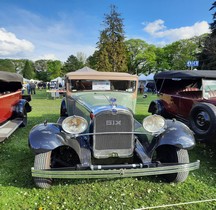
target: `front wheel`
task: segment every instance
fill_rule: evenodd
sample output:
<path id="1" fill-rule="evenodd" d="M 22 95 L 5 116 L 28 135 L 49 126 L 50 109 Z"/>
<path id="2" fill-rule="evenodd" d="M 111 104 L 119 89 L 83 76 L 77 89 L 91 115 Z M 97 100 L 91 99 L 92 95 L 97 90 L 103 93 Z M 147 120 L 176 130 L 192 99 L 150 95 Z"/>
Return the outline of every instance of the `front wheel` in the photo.
<path id="1" fill-rule="evenodd" d="M 183 163 L 189 163 L 189 158 L 188 151 L 184 149 L 180 149 L 173 146 L 162 146 L 157 149 L 156 157 L 157 155 L 156 160 L 162 163 L 172 163 L 176 164 Z M 167 174 L 161 175 L 167 182 L 183 182 L 187 179 L 189 172 L 187 171 L 183 172 L 180 172 L 171 174 Z"/>
<path id="2" fill-rule="evenodd" d="M 34 168 L 37 169 L 50 169 L 51 159 L 51 151 L 49 152 L 43 153 L 35 155 Z M 44 188 L 50 188 L 52 184 L 52 179 L 48 178 L 34 177 L 34 181 L 37 187 Z"/>

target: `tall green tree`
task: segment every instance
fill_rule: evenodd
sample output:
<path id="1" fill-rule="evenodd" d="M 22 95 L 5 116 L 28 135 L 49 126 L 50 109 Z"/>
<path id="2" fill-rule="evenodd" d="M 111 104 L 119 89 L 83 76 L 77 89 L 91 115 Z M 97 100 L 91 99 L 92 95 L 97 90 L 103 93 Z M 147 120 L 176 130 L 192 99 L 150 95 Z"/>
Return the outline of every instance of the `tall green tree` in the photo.
<path id="1" fill-rule="evenodd" d="M 130 39 L 126 41 L 125 42 L 127 48 L 128 58 L 128 71 L 131 73 L 139 73 L 143 70 L 140 68 L 142 68 L 146 60 L 145 56 L 144 55 L 146 50 L 148 46 L 148 44 L 144 41 L 140 39 Z"/>
<path id="2" fill-rule="evenodd" d="M 51 80 L 56 78 L 60 76 L 61 76 L 61 72 L 62 66 L 61 61 L 57 60 L 53 61 L 54 60 L 51 60 L 47 61 L 47 71 L 48 75 L 50 75 L 49 79 Z"/>
<path id="3" fill-rule="evenodd" d="M 211 34 L 210 34 L 206 37 L 203 49 L 199 56 L 200 68 L 203 69 L 207 69 L 209 70 L 216 69 L 216 12 L 214 12 L 213 15 L 213 22 L 210 24 Z M 215 1 L 210 9 L 210 10 L 214 10 L 216 7 L 216 1 Z"/>
<path id="4" fill-rule="evenodd" d="M 62 69 L 64 74 L 68 72 L 76 71 L 77 70 L 83 67 L 84 67 L 84 65 L 82 61 L 78 60 L 78 58 L 76 56 L 72 55 L 70 55 L 66 62 L 64 64 Z"/>
<path id="5" fill-rule="evenodd" d="M 157 47 L 155 51 L 156 57 L 155 61 L 156 63 L 155 68 L 155 72 L 163 71 L 169 69 L 170 69 L 169 63 L 167 59 L 166 60 L 165 52 L 164 48 L 158 47 Z"/>
<path id="6" fill-rule="evenodd" d="M 22 59 L 15 59 L 14 61 L 14 59 L 10 61 L 13 63 L 15 70 L 15 72 L 20 73 L 21 73 L 21 72 L 24 67 L 26 60 Z"/>
<path id="7" fill-rule="evenodd" d="M 0 59 L 0 71 L 4 71 L 11 72 L 15 73 L 16 71 L 15 66 L 12 61 L 13 60 L 7 59 Z"/>
<path id="8" fill-rule="evenodd" d="M 172 70 L 180 70 L 178 69 L 185 70 L 189 68 L 188 66 L 187 68 L 187 61 L 193 60 L 197 60 L 198 59 L 199 45 L 199 37 L 193 37 L 195 38 L 181 40 L 174 42 L 164 47 L 164 56 L 166 60 L 168 65 L 167 66 Z"/>
<path id="9" fill-rule="evenodd" d="M 210 25 L 210 26 L 212 32 L 211 36 L 214 36 L 215 38 L 216 34 L 216 12 L 214 12 L 213 15 L 213 21 Z M 212 8 L 211 6 L 210 10 L 214 10 L 216 7 L 216 1 L 212 4 Z"/>
<path id="10" fill-rule="evenodd" d="M 128 68 L 130 73 L 140 74 L 139 73 L 149 74 L 153 72 L 155 72 L 157 61 L 156 62 L 157 57 L 156 53 L 157 49 L 156 46 L 152 45 L 151 45 L 140 39 L 130 39 L 129 41 L 128 39 L 125 43 L 127 47 L 128 55 Z"/>
<path id="11" fill-rule="evenodd" d="M 39 72 L 43 71 L 43 72 L 47 71 L 47 64 L 48 60 L 42 59 L 38 60 L 37 59 L 34 63 L 34 66 L 35 70 Z"/>
<path id="12" fill-rule="evenodd" d="M 100 33 L 100 38 L 98 44 L 97 42 L 98 54 L 97 70 L 102 71 L 124 72 L 128 71 L 127 66 L 127 54 L 126 47 L 124 41 L 125 37 L 124 36 L 123 24 L 123 20 L 124 19 L 120 18 L 120 12 L 119 14 L 116 10 L 116 6 L 115 5 L 111 5 L 111 9 L 110 14 L 105 14 L 105 19 L 103 23 L 105 27 Z"/>
<path id="13" fill-rule="evenodd" d="M 155 72 L 156 62 L 156 47 L 153 45 L 148 45 L 148 46 L 144 53 L 144 58 L 145 60 L 142 66 L 141 67 L 142 71 L 145 72 L 147 73 L 145 74 L 151 74 L 149 73 Z"/>
<path id="14" fill-rule="evenodd" d="M 98 57 L 98 51 L 97 50 L 92 54 L 94 55 L 89 56 L 86 60 L 86 65 L 91 68 L 93 69 L 97 69 Z"/>
<path id="15" fill-rule="evenodd" d="M 47 82 L 51 80 L 50 77 L 50 76 L 47 71 L 36 71 L 36 75 L 35 75 L 38 80 L 45 82 Z"/>
<path id="16" fill-rule="evenodd" d="M 24 78 L 29 79 L 33 79 L 35 74 L 34 75 L 34 70 L 32 62 L 28 60 L 26 60 L 25 65 L 22 71 L 22 74 Z"/>

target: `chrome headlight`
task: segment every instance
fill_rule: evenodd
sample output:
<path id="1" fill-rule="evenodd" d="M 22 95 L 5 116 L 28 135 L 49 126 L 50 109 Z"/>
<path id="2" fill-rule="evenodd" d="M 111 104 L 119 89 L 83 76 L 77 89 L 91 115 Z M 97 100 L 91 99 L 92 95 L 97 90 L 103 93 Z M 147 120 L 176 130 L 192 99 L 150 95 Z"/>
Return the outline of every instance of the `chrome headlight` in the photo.
<path id="1" fill-rule="evenodd" d="M 78 134 L 83 132 L 87 129 L 88 125 L 87 121 L 82 117 L 78 116 L 70 116 L 66 118 L 65 118 L 62 123 L 62 127 L 65 132 L 73 134 Z"/>
<path id="2" fill-rule="evenodd" d="M 159 134 L 163 132 L 166 126 L 166 122 L 164 118 L 162 116 L 156 115 L 152 115 L 147 117 L 143 120 L 143 126 L 145 130 L 151 133 L 155 134 Z"/>

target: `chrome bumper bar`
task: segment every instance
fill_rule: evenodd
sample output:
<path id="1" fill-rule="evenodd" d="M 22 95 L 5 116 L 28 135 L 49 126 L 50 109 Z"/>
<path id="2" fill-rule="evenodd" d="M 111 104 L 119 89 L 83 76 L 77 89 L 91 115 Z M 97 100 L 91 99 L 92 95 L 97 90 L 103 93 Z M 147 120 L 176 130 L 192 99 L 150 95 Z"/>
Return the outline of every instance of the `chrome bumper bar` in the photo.
<path id="1" fill-rule="evenodd" d="M 70 178 L 74 179 L 89 178 L 110 178 L 127 177 L 131 177 L 148 176 L 153 175 L 168 174 L 182 172 L 190 171 L 198 169 L 200 165 L 200 161 L 198 159 L 196 162 L 185 164 L 180 164 L 163 166 L 148 168 L 126 169 L 119 169 L 97 170 L 65 170 L 67 169 L 66 167 L 64 171 L 62 168 L 58 169 L 35 169 L 33 168 L 31 169 L 33 178 L 34 177 L 47 178 L 64 178 L 68 179 Z"/>

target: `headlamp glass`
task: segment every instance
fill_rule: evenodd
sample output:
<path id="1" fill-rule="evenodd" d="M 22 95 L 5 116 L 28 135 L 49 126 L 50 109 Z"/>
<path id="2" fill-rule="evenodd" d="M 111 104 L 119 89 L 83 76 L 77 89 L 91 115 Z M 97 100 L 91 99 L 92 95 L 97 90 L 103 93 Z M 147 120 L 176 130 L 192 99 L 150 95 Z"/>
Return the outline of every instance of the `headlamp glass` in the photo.
<path id="1" fill-rule="evenodd" d="M 162 116 L 158 115 L 153 115 L 146 117 L 143 121 L 143 126 L 145 130 L 151 133 L 161 133 L 163 132 L 166 125 L 166 121 L 165 120 Z"/>
<path id="2" fill-rule="evenodd" d="M 65 132 L 73 134 L 78 134 L 83 132 L 87 129 L 88 125 L 87 121 L 82 117 L 78 116 L 70 116 L 66 118 L 65 118 L 62 123 L 62 127 Z"/>

